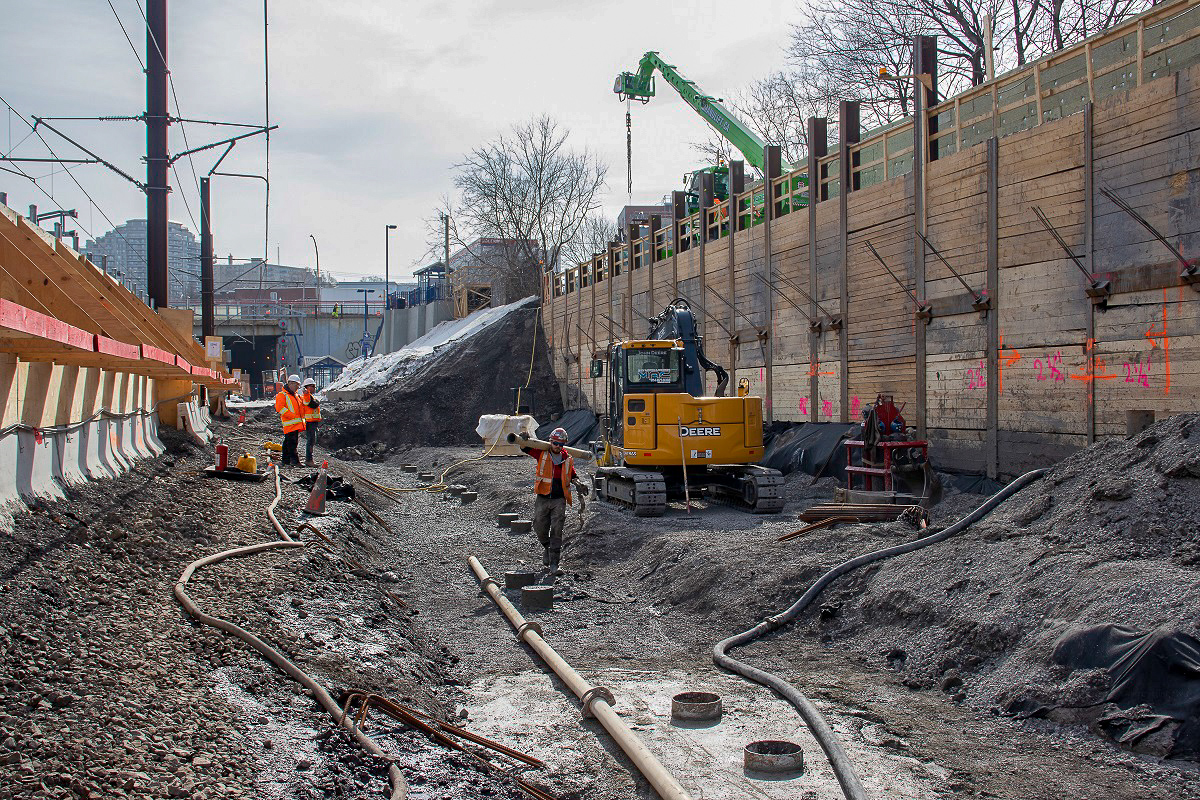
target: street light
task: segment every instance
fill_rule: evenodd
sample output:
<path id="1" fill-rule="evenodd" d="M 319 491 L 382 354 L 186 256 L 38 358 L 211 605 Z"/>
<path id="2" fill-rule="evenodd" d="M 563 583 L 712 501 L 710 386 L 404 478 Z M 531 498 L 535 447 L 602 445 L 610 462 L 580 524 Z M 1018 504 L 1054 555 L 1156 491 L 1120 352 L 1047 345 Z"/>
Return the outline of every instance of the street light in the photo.
<path id="1" fill-rule="evenodd" d="M 398 227 L 392 223 L 385 226 L 385 281 L 384 290 L 385 298 L 384 321 L 385 352 L 392 352 L 392 334 L 390 322 L 390 311 L 391 303 L 390 286 L 389 259 L 390 231 L 394 230 Z"/>
<path id="2" fill-rule="evenodd" d="M 313 240 L 316 265 L 316 295 L 317 311 L 319 314 L 320 294 L 320 283 L 319 260 L 319 252 L 317 242 L 314 235 L 310 234 L 310 238 Z"/>
<path id="3" fill-rule="evenodd" d="M 371 289 L 357 289 L 358 293 L 363 293 L 364 297 L 364 334 L 360 350 L 364 359 L 369 356 L 370 338 L 368 331 L 368 295 L 375 292 Z"/>

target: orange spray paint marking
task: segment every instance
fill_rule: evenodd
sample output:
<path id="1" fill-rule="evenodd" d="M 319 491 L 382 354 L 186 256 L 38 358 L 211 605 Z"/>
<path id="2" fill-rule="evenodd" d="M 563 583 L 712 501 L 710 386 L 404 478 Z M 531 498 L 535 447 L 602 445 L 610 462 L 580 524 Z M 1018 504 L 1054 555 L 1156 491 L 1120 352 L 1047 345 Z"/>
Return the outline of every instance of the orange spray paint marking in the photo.
<path id="1" fill-rule="evenodd" d="M 1010 348 L 1007 356 L 1004 351 L 1003 336 L 1001 333 L 998 343 L 997 374 L 997 393 L 1003 394 L 1003 377 L 1005 368 L 1015 365 L 1022 358 L 1018 349 Z"/>
<path id="2" fill-rule="evenodd" d="M 1145 332 L 1145 336 L 1151 341 L 1151 351 L 1161 347 L 1164 361 L 1164 394 L 1169 396 L 1171 379 L 1169 349 L 1169 341 L 1167 320 L 1168 314 L 1168 303 L 1167 294 L 1168 290 L 1164 287 L 1163 291 L 1162 326 L 1161 331 L 1156 331 L 1153 326 Z"/>

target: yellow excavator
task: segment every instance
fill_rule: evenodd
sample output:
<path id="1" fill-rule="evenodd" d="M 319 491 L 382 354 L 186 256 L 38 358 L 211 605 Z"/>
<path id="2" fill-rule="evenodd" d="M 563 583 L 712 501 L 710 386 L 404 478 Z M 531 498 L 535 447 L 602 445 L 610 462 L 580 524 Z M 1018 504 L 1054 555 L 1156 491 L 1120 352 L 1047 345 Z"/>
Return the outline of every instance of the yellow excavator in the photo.
<path id="1" fill-rule="evenodd" d="M 606 361 L 592 366 L 596 377 L 607 371 L 607 412 L 604 418 L 605 448 L 595 478 L 596 493 L 603 499 L 631 507 L 637 516 L 661 516 L 669 501 L 702 496 L 756 513 L 778 513 L 783 507 L 781 472 L 756 464 L 764 455 L 762 399 L 748 396 L 724 397 L 729 377 L 725 370 L 705 357 L 694 316 L 687 302 L 679 297 L 651 321 L 648 339 L 617 342 L 610 346 Z M 716 396 L 704 396 L 706 371 L 717 375 Z"/>

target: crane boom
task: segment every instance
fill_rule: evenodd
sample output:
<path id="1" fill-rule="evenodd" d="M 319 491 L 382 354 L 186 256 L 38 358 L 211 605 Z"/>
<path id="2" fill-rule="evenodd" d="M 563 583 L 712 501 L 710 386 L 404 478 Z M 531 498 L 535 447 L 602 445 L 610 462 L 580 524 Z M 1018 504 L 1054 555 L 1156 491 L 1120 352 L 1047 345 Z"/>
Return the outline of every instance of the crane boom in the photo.
<path id="1" fill-rule="evenodd" d="M 623 72 L 616 79 L 614 90 L 622 99 L 629 98 L 645 103 L 655 95 L 654 72 L 658 71 L 689 105 L 695 110 L 722 136 L 741 152 L 748 164 L 760 170 L 764 169 L 764 142 L 721 104 L 720 99 L 703 93 L 694 82 L 685 78 L 674 66 L 664 61 L 657 51 L 649 51 L 642 56 L 637 72 Z M 784 172 L 790 172 L 793 167 L 785 162 L 782 166 Z"/>

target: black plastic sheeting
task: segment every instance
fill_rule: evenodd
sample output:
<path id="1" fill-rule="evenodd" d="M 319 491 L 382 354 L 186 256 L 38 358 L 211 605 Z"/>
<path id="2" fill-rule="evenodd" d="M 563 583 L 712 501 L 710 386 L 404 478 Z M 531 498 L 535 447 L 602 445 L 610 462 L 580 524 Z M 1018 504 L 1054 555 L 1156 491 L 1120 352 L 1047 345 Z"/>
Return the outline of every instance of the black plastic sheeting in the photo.
<path id="1" fill-rule="evenodd" d="M 584 409 L 575 409 L 564 412 L 558 420 L 545 423 L 538 427 L 536 434 L 537 438 L 546 441 L 553 430 L 558 427 L 562 427 L 567 431 L 568 437 L 567 445 L 587 449 L 590 441 L 601 438 L 598 417 L 594 412 Z"/>
<path id="2" fill-rule="evenodd" d="M 1195 759 L 1200 753 L 1200 640 L 1187 631 L 1164 628 L 1142 631 L 1119 625 L 1108 624 L 1079 629 L 1060 637 L 1053 651 L 1054 662 L 1076 669 L 1104 669 L 1110 677 L 1111 687 L 1105 699 L 1123 710 L 1136 710 L 1140 713 L 1110 715 L 1098 721 L 1106 732 L 1120 743 L 1135 746 L 1138 739 L 1163 730 L 1166 725 L 1175 729 L 1169 755 L 1176 758 Z"/>
<path id="3" fill-rule="evenodd" d="M 844 481 L 846 462 L 844 440 L 858 438 L 861 434 L 861 424 L 823 423 L 787 423 L 777 422 L 767 427 L 764 432 L 765 453 L 761 464 L 787 474 L 797 471 L 812 475 L 832 476 Z"/>

